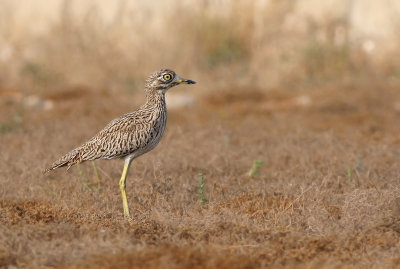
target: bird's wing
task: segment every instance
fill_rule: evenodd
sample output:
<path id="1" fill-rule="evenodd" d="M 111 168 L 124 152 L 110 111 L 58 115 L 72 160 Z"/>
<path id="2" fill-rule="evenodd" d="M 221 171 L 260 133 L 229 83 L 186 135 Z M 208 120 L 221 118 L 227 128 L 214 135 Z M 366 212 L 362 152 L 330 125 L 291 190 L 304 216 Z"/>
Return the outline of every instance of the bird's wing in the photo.
<path id="1" fill-rule="evenodd" d="M 82 156 L 82 160 L 92 160 L 100 158 L 111 159 L 126 156 L 143 147 L 148 143 L 152 127 L 151 120 L 151 114 L 141 111 L 137 111 L 133 113 L 126 114 L 112 121 L 102 130 L 90 140 L 80 147 L 80 149 Z"/>
<path id="2" fill-rule="evenodd" d="M 101 158 L 110 159 L 126 156 L 145 146 L 148 142 L 151 135 L 151 123 L 152 113 L 145 111 L 140 110 L 126 114 L 118 118 L 111 121 L 105 128 L 100 131 L 92 138 L 81 146 L 74 149 L 59 159 L 44 171 L 46 172 L 64 166 L 70 167 L 75 164 L 88 160 L 93 160 Z"/>

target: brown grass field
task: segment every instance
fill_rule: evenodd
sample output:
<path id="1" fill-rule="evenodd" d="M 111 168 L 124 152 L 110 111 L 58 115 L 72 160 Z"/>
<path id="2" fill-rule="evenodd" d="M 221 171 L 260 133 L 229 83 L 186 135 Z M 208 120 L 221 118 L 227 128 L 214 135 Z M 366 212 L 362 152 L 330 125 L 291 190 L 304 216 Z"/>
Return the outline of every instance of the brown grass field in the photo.
<path id="1" fill-rule="evenodd" d="M 107 90 L 96 92 L 85 89 L 67 89 L 46 97 L 56 104 L 51 112 L 39 110 L 26 111 L 14 125 L 2 133 L 0 212 L 0 266 L 15 265 L 19 268 L 222 268 L 251 268 L 258 267 L 289 268 L 392 268 L 400 266 L 400 226 L 399 145 L 400 98 L 399 85 L 388 85 L 384 80 L 356 85 L 337 85 L 331 88 L 291 92 L 280 90 L 264 93 L 256 90 L 227 88 L 203 97 L 194 107 L 171 110 L 166 135 L 156 150 L 134 161 L 128 179 L 128 193 L 134 221 L 130 222 L 123 219 L 118 181 L 123 161 L 97 161 L 101 179 L 97 177 L 90 162 L 67 171 L 60 169 L 48 175 L 42 175 L 42 169 L 60 155 L 87 139 L 111 119 L 132 109 L 132 99 L 139 100 L 142 96 L 128 93 L 112 98 Z M 257 174 L 250 177 L 249 172 L 255 159 L 264 162 Z M 170 92 L 202 91 L 199 83 L 192 87 L 175 88 Z M 199 195 L 200 173 L 204 174 L 204 203 Z M 2 105 L 9 113 L 17 108 L 10 102 Z M 9 115 L 3 122 L 15 120 Z"/>
<path id="2" fill-rule="evenodd" d="M 287 23 L 296 7 L 295 1 L 201 1 L 195 6 L 175 0 L 162 1 L 162 13 L 143 1 L 121 1 L 114 21 L 106 24 L 94 7 L 80 16 L 73 13 L 68 1 L 64 1 L 60 12 L 49 28 L 38 34 L 19 21 L 14 12 L 21 6 L 12 1 L 0 1 L 0 268 L 364 268 L 400 268 L 400 68 L 398 51 L 382 53 L 378 49 L 365 52 L 360 44 L 350 38 L 350 20 L 327 17 L 324 23 L 308 21 L 300 33 L 290 29 Z M 166 97 L 172 101 L 190 94 L 194 101 L 184 106 L 170 106 L 166 134 L 156 149 L 134 161 L 128 174 L 127 189 L 132 221 L 123 218 L 121 195 L 118 183 L 123 165 L 122 160 L 88 162 L 67 170 L 61 168 L 43 176 L 43 169 L 63 154 L 87 140 L 114 118 L 137 108 L 143 101 L 144 76 L 162 67 L 172 68 L 183 77 L 195 80 L 198 84 L 173 88 Z M 122 4 L 134 3 L 137 9 L 130 10 Z"/>

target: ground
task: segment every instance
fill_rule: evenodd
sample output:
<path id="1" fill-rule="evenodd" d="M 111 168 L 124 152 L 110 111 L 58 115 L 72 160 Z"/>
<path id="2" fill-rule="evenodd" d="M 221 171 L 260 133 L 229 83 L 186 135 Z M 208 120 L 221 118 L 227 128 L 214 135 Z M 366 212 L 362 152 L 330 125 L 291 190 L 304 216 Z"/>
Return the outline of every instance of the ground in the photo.
<path id="1" fill-rule="evenodd" d="M 44 168 L 63 154 L 84 142 L 114 118 L 137 107 L 144 98 L 139 93 L 121 92 L 105 89 L 67 88 L 39 96 L 53 105 L 26 105 L 6 89 L 1 89 L 0 222 L 0 268 L 260 268 L 394 268 L 400 266 L 400 191 L 399 175 L 400 139 L 400 82 L 382 79 L 375 81 L 343 82 L 326 86 L 316 85 L 305 88 L 265 90 L 248 87 L 227 87 L 199 94 L 195 105 L 170 109 L 167 129 L 164 138 L 155 150 L 135 160 L 128 175 L 127 190 L 132 220 L 124 220 L 118 182 L 123 165 L 123 160 L 97 161 L 98 177 L 92 162 L 73 167 L 68 171 L 62 168 L 47 174 L 41 174 Z M 174 89 L 177 93 L 202 91 L 201 83 Z"/>

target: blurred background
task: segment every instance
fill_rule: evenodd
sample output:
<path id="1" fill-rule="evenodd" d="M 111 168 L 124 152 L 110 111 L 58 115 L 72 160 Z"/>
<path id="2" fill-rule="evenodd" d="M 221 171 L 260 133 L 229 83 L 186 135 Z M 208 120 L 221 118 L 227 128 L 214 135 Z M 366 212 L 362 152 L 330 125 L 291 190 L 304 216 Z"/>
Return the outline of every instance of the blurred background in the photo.
<path id="1" fill-rule="evenodd" d="M 400 71 L 399 62 L 394 60 L 399 56 L 399 25 L 400 3 L 395 0 L 331 0 L 322 2 L 317 0 L 279 1 L 268 0 L 236 1 L 223 0 L 209 1 L 194 1 L 160 0 L 155 4 L 147 1 L 131 0 L 108 1 L 92 0 L 83 1 L 59 0 L 24 0 L 18 1 L 0 0 L 0 89 L 23 99 L 26 95 L 60 91 L 64 88 L 78 85 L 95 89 L 104 88 L 115 91 L 134 91 L 142 89 L 144 77 L 161 67 L 169 67 L 202 83 L 202 91 L 213 91 L 217 88 L 250 86 L 265 90 L 277 88 L 290 90 L 333 83 L 377 79 L 398 80 Z"/>

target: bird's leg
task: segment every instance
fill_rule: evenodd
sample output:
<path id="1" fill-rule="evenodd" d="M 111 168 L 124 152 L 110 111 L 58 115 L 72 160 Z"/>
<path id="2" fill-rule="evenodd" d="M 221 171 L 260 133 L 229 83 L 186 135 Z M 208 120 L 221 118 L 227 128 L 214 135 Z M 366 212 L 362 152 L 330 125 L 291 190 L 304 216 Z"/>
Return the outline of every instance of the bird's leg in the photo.
<path id="1" fill-rule="evenodd" d="M 131 217 L 130 216 L 127 198 L 126 193 L 126 189 L 125 191 L 126 185 L 126 177 L 132 160 L 130 159 L 126 159 L 125 161 L 123 170 L 121 178 L 119 182 L 121 192 L 122 196 L 123 205 L 124 215 L 127 218 Z"/>

